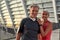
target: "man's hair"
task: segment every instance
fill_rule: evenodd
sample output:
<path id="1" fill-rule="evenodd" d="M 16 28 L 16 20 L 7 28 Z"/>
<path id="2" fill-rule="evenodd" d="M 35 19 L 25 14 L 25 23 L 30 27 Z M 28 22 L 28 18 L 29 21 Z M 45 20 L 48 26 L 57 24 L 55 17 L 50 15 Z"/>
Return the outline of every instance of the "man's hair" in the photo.
<path id="1" fill-rule="evenodd" d="M 36 7 L 39 9 L 39 6 L 37 4 L 33 4 L 29 6 L 31 7 L 29 8 Z"/>

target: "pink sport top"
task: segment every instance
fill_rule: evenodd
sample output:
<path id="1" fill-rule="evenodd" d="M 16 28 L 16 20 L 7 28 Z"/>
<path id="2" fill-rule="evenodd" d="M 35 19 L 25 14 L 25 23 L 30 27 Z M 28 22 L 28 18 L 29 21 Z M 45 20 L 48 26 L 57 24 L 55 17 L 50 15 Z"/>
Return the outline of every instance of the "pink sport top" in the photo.
<path id="1" fill-rule="evenodd" d="M 44 37 L 42 37 L 42 40 L 50 40 L 51 38 L 50 39 L 52 30 L 50 30 L 48 34 Z M 44 32 L 48 26 L 49 21 L 46 21 L 43 26 Z"/>

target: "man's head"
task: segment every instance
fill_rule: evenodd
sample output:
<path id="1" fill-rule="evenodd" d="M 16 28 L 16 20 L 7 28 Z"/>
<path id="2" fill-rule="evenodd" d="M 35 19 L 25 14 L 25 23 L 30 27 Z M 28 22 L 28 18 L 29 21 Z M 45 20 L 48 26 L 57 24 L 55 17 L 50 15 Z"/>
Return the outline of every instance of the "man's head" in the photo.
<path id="1" fill-rule="evenodd" d="M 45 21 L 49 16 L 49 15 L 48 11 L 43 11 L 42 16 L 42 17 Z"/>
<path id="2" fill-rule="evenodd" d="M 30 16 L 33 18 L 37 17 L 38 12 L 39 10 L 39 6 L 36 4 L 34 4 L 30 6 Z"/>

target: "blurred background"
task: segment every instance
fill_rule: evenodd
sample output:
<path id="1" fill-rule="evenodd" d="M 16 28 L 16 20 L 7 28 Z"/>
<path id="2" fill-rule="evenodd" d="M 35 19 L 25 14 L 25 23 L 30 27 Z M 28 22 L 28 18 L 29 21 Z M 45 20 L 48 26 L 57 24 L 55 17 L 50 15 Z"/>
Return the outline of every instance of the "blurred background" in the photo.
<path id="1" fill-rule="evenodd" d="M 60 0 L 0 0 L 0 40 L 15 40 L 15 36 L 16 36 L 17 29 L 20 25 L 21 20 L 26 17 L 28 17 L 30 12 L 29 13 L 30 5 L 34 3 L 39 5 L 40 9 L 39 7 L 39 12 L 37 17 L 40 18 L 41 18 L 41 14 L 43 10 L 44 11 L 45 10 L 49 12 L 49 19 L 53 24 L 53 30 L 51 38 L 51 40 L 59 40 L 60 38 L 59 37 L 60 33 L 59 35 L 60 31 Z"/>

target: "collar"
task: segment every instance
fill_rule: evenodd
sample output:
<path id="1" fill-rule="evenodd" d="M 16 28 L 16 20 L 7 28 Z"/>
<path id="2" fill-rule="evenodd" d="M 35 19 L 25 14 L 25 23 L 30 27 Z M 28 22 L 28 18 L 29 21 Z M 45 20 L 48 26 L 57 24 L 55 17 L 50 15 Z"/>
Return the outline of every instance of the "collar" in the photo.
<path id="1" fill-rule="evenodd" d="M 29 17 L 32 21 L 36 21 L 36 18 L 33 18 Z"/>

